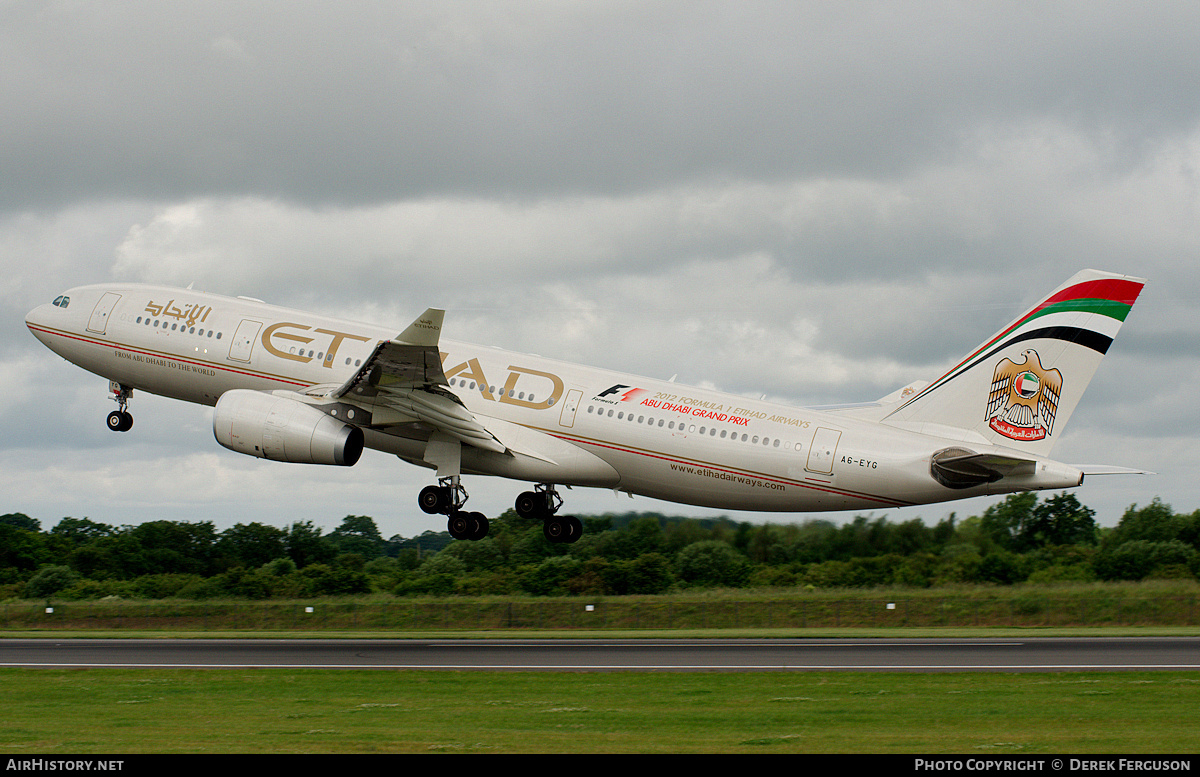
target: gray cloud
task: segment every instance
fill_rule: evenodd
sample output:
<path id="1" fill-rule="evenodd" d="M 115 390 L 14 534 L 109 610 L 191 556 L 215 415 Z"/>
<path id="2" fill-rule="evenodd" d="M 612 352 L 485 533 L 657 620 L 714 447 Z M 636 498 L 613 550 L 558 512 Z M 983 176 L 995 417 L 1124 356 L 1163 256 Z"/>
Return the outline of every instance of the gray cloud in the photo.
<path id="1" fill-rule="evenodd" d="M 509 197 L 635 191 L 692 181 L 732 177 L 774 181 L 806 177 L 893 177 L 953 156 L 974 145 L 978 128 L 1054 118 L 1114 144 L 1132 165 L 1163 139 L 1189 132 L 1198 118 L 1192 85 L 1200 79 L 1192 34 L 1200 12 L 1191 4 L 1052 6 L 1034 12 L 998 4 L 832 5 L 820 3 L 492 4 L 353 3 L 340 5 L 216 3 L 6 6 L 0 99 L 9 108 L 0 139 L 5 175 L 0 203 L 9 208 L 85 199 L 260 195 L 313 203 L 369 202 L 447 194 Z"/>

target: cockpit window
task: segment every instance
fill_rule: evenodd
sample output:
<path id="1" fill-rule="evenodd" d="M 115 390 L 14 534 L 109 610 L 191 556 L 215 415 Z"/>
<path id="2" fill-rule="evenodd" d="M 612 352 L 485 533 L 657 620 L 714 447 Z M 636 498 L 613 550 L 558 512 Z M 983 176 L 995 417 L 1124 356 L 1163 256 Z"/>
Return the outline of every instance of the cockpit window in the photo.
<path id="1" fill-rule="evenodd" d="M 70 303 L 70 298 L 67 296 L 58 296 L 53 302 L 54 305 L 63 308 L 67 308 Z"/>

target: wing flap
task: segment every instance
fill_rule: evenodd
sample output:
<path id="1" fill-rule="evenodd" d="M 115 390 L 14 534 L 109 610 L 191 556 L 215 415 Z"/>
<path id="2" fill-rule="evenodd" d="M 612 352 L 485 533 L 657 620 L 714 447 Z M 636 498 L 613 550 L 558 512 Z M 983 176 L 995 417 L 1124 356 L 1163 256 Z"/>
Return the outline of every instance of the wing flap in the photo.
<path id="1" fill-rule="evenodd" d="M 449 392 L 432 387 L 428 389 L 400 389 L 385 391 L 384 403 L 446 434 L 472 446 L 498 453 L 506 453 L 507 447 L 498 440 L 463 406 L 458 398 Z"/>

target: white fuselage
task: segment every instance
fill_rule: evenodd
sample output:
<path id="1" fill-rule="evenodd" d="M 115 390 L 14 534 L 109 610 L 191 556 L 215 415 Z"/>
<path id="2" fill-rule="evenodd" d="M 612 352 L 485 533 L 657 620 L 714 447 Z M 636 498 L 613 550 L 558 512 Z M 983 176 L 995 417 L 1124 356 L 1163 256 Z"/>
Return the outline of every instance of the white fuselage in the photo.
<path id="1" fill-rule="evenodd" d="M 451 389 L 480 421 L 504 429 L 528 455 L 510 455 L 463 447 L 462 472 L 504 476 L 536 482 L 612 488 L 659 499 L 730 510 L 815 511 L 876 508 L 934 502 L 1030 488 L 1068 487 L 1079 484 L 1079 471 L 1047 460 L 1031 475 L 967 489 L 949 489 L 930 476 L 931 455 L 961 441 L 904 430 L 842 412 L 820 412 L 450 340 L 441 339 L 442 365 Z M 37 339 L 74 364 L 130 388 L 210 406 L 230 389 L 309 392 L 316 386 L 339 386 L 356 373 L 378 342 L 394 338 L 397 331 L 268 305 L 258 301 L 150 285 L 112 284 L 72 288 L 67 306 L 44 304 L 30 313 L 26 322 Z M 366 432 L 366 446 L 426 465 L 427 436 L 410 424 L 389 425 L 379 412 Z M 973 450 L 991 450 L 972 440 Z"/>

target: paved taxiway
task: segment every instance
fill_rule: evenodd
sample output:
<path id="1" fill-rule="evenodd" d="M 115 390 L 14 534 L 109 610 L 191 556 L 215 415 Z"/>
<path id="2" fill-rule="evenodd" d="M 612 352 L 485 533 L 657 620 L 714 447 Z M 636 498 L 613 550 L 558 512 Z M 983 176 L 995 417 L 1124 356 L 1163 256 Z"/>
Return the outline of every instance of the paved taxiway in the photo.
<path id="1" fill-rule="evenodd" d="M 0 667 L 148 667 L 211 668 L 271 667 L 288 668 L 575 671 L 801 671 L 832 670 L 887 671 L 1039 671 L 1200 670 L 1200 638 L 1024 638 L 992 639 L 564 640 L 196 640 L 24 639 L 0 640 Z"/>

